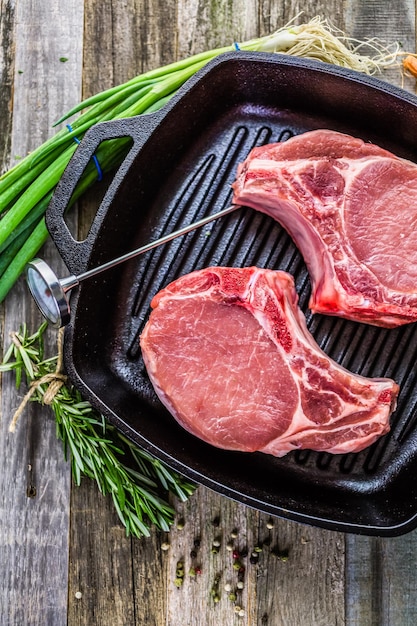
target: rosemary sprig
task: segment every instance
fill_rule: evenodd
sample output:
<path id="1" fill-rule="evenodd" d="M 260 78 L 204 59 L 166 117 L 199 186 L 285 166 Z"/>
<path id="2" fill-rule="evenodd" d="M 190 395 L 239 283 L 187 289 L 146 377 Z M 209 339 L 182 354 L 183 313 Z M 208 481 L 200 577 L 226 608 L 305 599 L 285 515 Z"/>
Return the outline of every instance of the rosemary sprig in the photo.
<path id="1" fill-rule="evenodd" d="M 19 415 L 28 401 L 49 404 L 55 417 L 57 437 L 62 441 L 65 458 L 70 457 L 74 482 L 79 486 L 84 476 L 95 480 L 101 493 L 111 495 L 115 508 L 127 534 L 138 537 L 149 536 L 151 525 L 167 532 L 174 520 L 175 510 L 167 499 L 169 491 L 184 502 L 193 493 L 195 486 L 146 452 L 140 449 L 107 422 L 105 418 L 88 403 L 61 372 L 61 353 L 47 359 L 44 355 L 44 334 L 48 325 L 44 322 L 35 333 L 30 334 L 25 324 L 16 332 L 12 333 L 12 340 L 0 365 L 0 372 L 14 372 L 17 389 L 25 381 L 28 386 L 28 391 L 18 412 Z M 10 430 L 15 426 L 15 419 Z"/>

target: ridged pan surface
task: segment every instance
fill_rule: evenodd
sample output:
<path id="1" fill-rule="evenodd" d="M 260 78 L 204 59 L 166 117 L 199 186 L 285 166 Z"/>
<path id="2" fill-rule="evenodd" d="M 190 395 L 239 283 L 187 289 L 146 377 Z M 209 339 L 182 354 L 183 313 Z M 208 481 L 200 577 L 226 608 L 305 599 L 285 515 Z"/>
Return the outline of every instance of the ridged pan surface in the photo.
<path id="1" fill-rule="evenodd" d="M 84 283 L 73 296 L 71 322 L 66 333 L 65 356 L 68 373 L 82 392 L 108 419 L 141 446 L 188 477 L 238 501 L 278 516 L 337 530 L 384 536 L 403 534 L 417 526 L 416 367 L 417 328 L 414 323 L 392 331 L 309 313 L 310 284 L 304 261 L 284 229 L 273 220 L 245 207 L 226 217 Z M 417 160 L 417 102 L 412 96 L 381 81 L 319 63 L 269 54 L 231 53 L 218 58 L 193 78 L 161 113 L 96 127 L 86 136 L 59 185 L 48 212 L 48 227 L 69 269 L 75 272 L 97 265 L 229 205 L 237 166 L 254 146 L 282 140 L 311 129 L 328 128 L 370 140 L 408 159 Z M 149 315 L 152 295 L 182 274 L 212 265 L 245 266 L 253 265 L 289 271 L 295 278 L 297 291 L 312 334 L 325 353 L 349 370 L 368 376 L 391 377 L 402 387 L 390 433 L 362 453 L 341 455 L 305 451 L 291 453 L 280 459 L 259 453 L 248 454 L 224 451 L 207 445 L 182 429 L 158 400 L 147 377 L 139 349 L 139 336 Z M 103 138 L 130 135 L 134 145 L 113 180 L 100 207 L 87 241 L 71 243 L 62 215 L 70 195 L 91 153 Z"/>

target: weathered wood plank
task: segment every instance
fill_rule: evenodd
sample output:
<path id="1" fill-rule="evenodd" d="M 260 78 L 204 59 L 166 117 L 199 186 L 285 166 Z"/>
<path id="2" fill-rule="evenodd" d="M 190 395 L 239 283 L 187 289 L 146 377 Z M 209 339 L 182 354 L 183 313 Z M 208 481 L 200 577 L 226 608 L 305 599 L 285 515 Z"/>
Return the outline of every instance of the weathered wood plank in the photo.
<path id="1" fill-rule="evenodd" d="M 416 551 L 415 533 L 393 540 L 345 536 L 274 519 L 274 528 L 267 528 L 268 517 L 200 488 L 190 502 L 177 507 L 186 525 L 169 533 L 170 550 L 160 550 L 165 534 L 153 532 L 151 539 L 127 540 L 109 500 L 103 500 L 94 484 L 86 481 L 81 488 L 73 489 L 72 502 L 68 624 L 219 624 L 308 625 L 333 624 L 392 624 L 400 626 L 415 623 L 416 578 L 412 566 Z M 414 3 L 360 2 L 221 2 L 208 4 L 200 2 L 96 2 L 85 2 L 84 96 L 125 80 L 137 73 L 206 48 L 262 34 L 282 25 L 303 9 L 305 19 L 321 13 L 355 37 L 386 35 L 388 41 L 402 33 L 402 41 L 414 47 L 409 34 L 414 31 Z M 51 420 L 45 422 L 45 412 L 32 407 L 13 438 L 7 434 L 8 416 L 3 413 L 0 431 L 1 467 L 4 482 L 1 492 L 0 560 L 4 574 L 0 611 L 0 624 L 63 624 L 66 620 L 66 586 L 69 471 L 63 462 Z M 15 104 L 12 155 L 24 154 L 44 140 L 56 116 L 80 98 L 80 84 L 82 17 L 81 0 L 69 0 L 57 15 L 45 1 L 36 5 L 20 0 L 18 20 L 16 70 Z M 238 528 L 237 546 L 251 548 L 264 542 L 257 564 L 245 560 L 244 586 L 237 601 L 245 613 L 238 617 L 223 585 L 237 579 L 226 543 L 234 527 Z M 6 305 L 5 334 L 21 321 L 38 319 L 21 283 Z M 186 579 L 180 590 L 173 584 L 178 560 L 185 562 Z M 3 390 L 3 406 L 9 409 L 16 402 L 13 388 L 6 383 Z M 7 67 L 6 80 L 10 80 L 13 58 L 3 56 L 0 69 Z M 2 1 L 0 9 L 12 21 L 14 3 Z M 187 571 L 194 561 L 202 566 L 202 574 L 191 578 Z M 218 573 L 220 600 L 214 604 L 211 589 Z M 288 551 L 287 562 L 270 551 L 275 545 Z M 347 565 L 346 618 L 344 612 L 345 541 Z M 213 539 L 221 535 L 220 553 L 212 553 Z M 57 81 L 47 89 L 46 66 Z M 0 22 L 0 40 L 13 29 Z M 33 486 L 41 497 L 27 499 L 27 492 Z M 201 539 L 195 557 L 190 555 L 196 538 Z M 61 55 L 69 58 L 67 64 L 53 64 Z M 0 106 L 7 107 L 11 96 L 10 88 Z M 29 62 L 26 53 L 30 42 L 35 42 Z M 11 151 L 4 138 L 0 150 Z M 82 219 L 81 233 L 89 221 Z"/>
<path id="2" fill-rule="evenodd" d="M 0 13 L 1 17 L 0 24 L 0 112 L 0 174 L 8 167 L 11 134 L 12 116 L 13 83 L 14 65 L 14 45 L 15 3 L 11 0 L 0 0 Z"/>
<path id="3" fill-rule="evenodd" d="M 406 626 L 415 624 L 417 616 L 417 576 L 414 564 L 417 558 L 417 535 L 415 531 L 403 537 L 393 538 L 379 538 L 359 537 L 351 535 L 346 535 L 346 625 L 351 626 L 371 626 L 375 625 Z M 346 4 L 346 23 L 349 34 L 360 39 L 373 37 L 377 34 L 379 39 L 388 42 L 401 42 L 403 49 L 409 51 L 415 51 L 415 2 L 409 0 L 393 3 L 386 0 L 376 0 L 371 3 L 349 0 Z M 383 78 L 411 91 L 415 90 L 415 81 L 411 79 L 403 80 L 397 66 L 383 73 Z"/>
<path id="4" fill-rule="evenodd" d="M 381 42 L 391 43 L 398 42 L 401 46 L 402 50 L 414 52 L 416 47 L 415 36 L 415 0 L 400 0 L 394 3 L 387 0 L 373 0 L 373 2 L 359 2 L 355 0 L 346 0 L 346 27 L 351 37 L 362 39 L 370 39 L 377 37 Z M 414 80 L 402 80 L 398 67 L 394 66 L 384 71 L 383 79 L 411 90 L 415 89 Z"/>
<path id="5" fill-rule="evenodd" d="M 258 5 L 256 1 L 233 0 L 229 2 L 225 0 L 221 0 L 211 3 L 202 2 L 198 0 L 185 1 L 181 0 L 178 3 L 178 19 L 177 23 L 178 33 L 178 56 L 182 58 L 195 53 L 229 45 L 232 46 L 234 42 L 249 39 L 258 35 Z"/>
<path id="6" fill-rule="evenodd" d="M 0 561 L 2 565 L 2 586 L 0 594 L 0 623 L 8 626 L 48 624 L 60 626 L 66 622 L 67 609 L 68 534 L 70 482 L 69 466 L 64 460 L 61 446 L 55 436 L 55 425 L 48 410 L 30 405 L 19 423 L 15 434 L 8 433 L 12 412 L 19 402 L 11 378 L 4 375 L 2 389 L 2 414 L 0 426 L 0 470 L 2 478 L 0 493 Z M 2 28 L 16 37 L 10 44 L 10 55 L 15 51 L 14 62 L 13 126 L 11 132 L 11 164 L 15 157 L 23 156 L 41 143 L 53 132 L 52 124 L 60 113 L 78 101 L 80 93 L 81 44 L 83 9 L 81 0 L 30 2 L 23 0 L 15 4 L 15 26 L 3 22 L 7 12 L 2 13 Z M 5 304 L 4 338 L 8 346 L 10 331 L 17 329 L 23 321 L 35 330 L 40 321 L 24 284 L 21 280 Z M 55 258 L 49 245 L 44 254 L 50 259 Z M 10 10 L 14 3 L 3 4 L 1 11 Z M 68 57 L 68 63 L 61 63 L 60 57 Z"/>
<path id="7" fill-rule="evenodd" d="M 303 23 L 317 16 L 328 19 L 331 25 L 343 30 L 344 26 L 344 4 L 333 0 L 327 2 L 324 0 L 308 0 L 304 2 L 297 0 L 289 0 L 279 3 L 272 0 L 260 0 L 260 9 L 259 13 L 262 33 L 268 32 L 282 26 L 295 19 L 295 23 Z"/>
<path id="8" fill-rule="evenodd" d="M 110 625 L 126 624 L 135 625 L 135 609 L 133 599 L 133 575 L 131 563 L 131 541 L 126 538 L 124 529 L 121 525 L 110 499 L 99 495 L 96 485 L 86 480 L 81 486 L 74 489 L 71 507 L 70 555 L 69 572 L 69 597 L 68 624 L 75 626 L 79 624 Z"/>
<path id="9" fill-rule="evenodd" d="M 413 626 L 417 619 L 417 578 L 415 570 L 415 564 L 417 556 L 417 533 L 414 531 L 402 537 L 390 538 L 347 537 L 346 546 L 347 567 L 346 572 L 346 610 L 348 626 L 372 626 L 377 624 L 383 626 Z"/>
<path id="10" fill-rule="evenodd" d="M 174 528 L 166 539 L 170 544 L 169 552 L 162 554 L 168 568 L 168 603 L 167 624 L 174 625 L 179 615 L 185 623 L 214 626 L 218 624 L 241 625 L 263 624 L 268 626 L 306 624 L 317 625 L 344 624 L 344 544 L 342 535 L 270 517 L 224 498 L 200 486 L 198 493 L 185 505 L 177 507 L 179 516 L 186 523 L 182 531 Z M 185 578 L 180 590 L 174 585 L 178 560 L 184 563 Z M 243 570 L 241 574 L 234 569 L 235 559 L 232 551 L 237 550 Z M 201 574 L 194 577 L 189 576 L 190 566 L 201 566 Z M 216 539 L 220 540 L 219 552 L 212 553 Z M 230 599 L 227 584 L 236 595 L 236 599 Z M 137 593 L 138 603 L 144 589 L 140 580 L 141 586 Z M 218 603 L 213 598 L 213 584 L 219 597 Z M 239 590 L 236 585 L 240 579 L 243 583 L 243 589 Z M 194 548 L 196 538 L 199 546 Z M 228 542 L 234 550 L 229 550 Z"/>

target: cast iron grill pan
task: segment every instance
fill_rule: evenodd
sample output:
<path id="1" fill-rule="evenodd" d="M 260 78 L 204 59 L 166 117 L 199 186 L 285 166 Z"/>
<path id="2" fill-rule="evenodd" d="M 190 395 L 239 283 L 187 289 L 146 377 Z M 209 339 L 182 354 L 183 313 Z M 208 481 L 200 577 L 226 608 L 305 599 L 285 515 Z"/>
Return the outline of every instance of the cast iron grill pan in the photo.
<path id="1" fill-rule="evenodd" d="M 244 207 L 224 218 L 86 282 L 72 296 L 71 322 L 67 328 L 64 351 L 67 372 L 86 398 L 133 441 L 188 477 L 231 498 L 271 514 L 331 529 L 365 534 L 391 536 L 405 533 L 417 526 L 417 508 L 416 371 L 413 363 L 417 345 L 417 328 L 414 323 L 391 331 L 308 312 L 310 285 L 305 263 L 286 232 L 273 219 Z M 229 205 L 237 166 L 255 145 L 285 140 L 298 133 L 317 128 L 329 128 L 373 141 L 404 158 L 417 161 L 417 100 L 409 94 L 373 78 L 317 62 L 267 54 L 235 52 L 219 57 L 191 79 L 164 109 L 156 114 L 97 125 L 87 133 L 58 186 L 47 213 L 47 225 L 60 253 L 72 274 L 102 263 Z M 295 277 L 296 286 L 310 331 L 327 354 L 349 370 L 368 376 L 392 376 L 402 387 L 390 434 L 359 454 L 336 455 L 306 451 L 294 452 L 280 459 L 259 453 L 249 454 L 214 449 L 183 430 L 159 402 L 148 379 L 137 341 L 150 312 L 149 302 L 155 293 L 182 274 L 211 265 L 245 266 L 254 265 L 288 271 Z M 66 225 L 64 213 L 74 189 L 91 156 L 103 140 L 129 136 L 134 144 L 110 185 L 98 209 L 88 237 L 83 242 L 74 241 Z"/>

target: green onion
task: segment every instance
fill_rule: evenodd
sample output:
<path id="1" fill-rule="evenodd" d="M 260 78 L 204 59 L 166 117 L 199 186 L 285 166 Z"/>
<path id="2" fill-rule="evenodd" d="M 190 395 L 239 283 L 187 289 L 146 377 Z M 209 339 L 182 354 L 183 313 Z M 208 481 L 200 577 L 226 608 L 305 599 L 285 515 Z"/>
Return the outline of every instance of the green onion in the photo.
<path id="1" fill-rule="evenodd" d="M 63 128 L 0 177 L 0 302 L 4 300 L 29 261 L 35 256 L 48 237 L 44 219 L 44 214 L 57 184 L 77 147 L 75 140 L 80 141 L 87 130 L 97 123 L 149 113 L 159 110 L 191 76 L 220 54 L 238 49 L 247 51 L 276 52 L 312 58 L 347 67 L 370 74 L 380 71 L 395 60 L 398 53 L 398 45 L 393 51 L 375 41 L 361 42 L 351 40 L 328 24 L 326 20 L 317 17 L 305 24 L 297 25 L 288 24 L 271 35 L 201 53 L 142 74 L 121 85 L 111 88 L 81 102 L 58 120 L 56 126 L 77 115 L 70 128 Z M 123 161 L 127 148 L 124 142 L 105 141 L 98 149 L 97 156 L 102 172 L 111 171 Z M 84 173 L 71 200 L 71 206 L 97 179 L 97 171 L 93 167 Z M 360 47 L 365 45 L 376 55 L 372 58 L 360 53 Z"/>
<path id="2" fill-rule="evenodd" d="M 29 388 L 8 429 L 14 432 L 19 416 L 29 401 L 49 405 L 55 418 L 56 436 L 62 442 L 65 458 L 70 457 L 72 473 L 75 484 L 80 485 L 83 477 L 93 479 L 102 494 L 111 496 L 116 511 L 128 535 L 139 537 L 150 535 L 151 524 L 164 531 L 169 531 L 176 515 L 170 494 L 186 502 L 195 490 L 195 485 L 163 464 L 148 453 L 140 449 L 106 421 L 103 415 L 97 412 L 61 374 L 62 363 L 60 355 L 44 358 L 44 334 L 47 330 L 47 324 L 43 323 L 34 333 L 29 334 L 26 325 L 12 333 L 10 346 L 6 349 L 3 361 L 0 365 L 0 373 L 13 372 L 17 390 L 24 380 Z M 61 383 L 60 387 L 56 386 L 51 394 L 50 380 Z M 161 471 L 164 471 L 164 483 L 159 480 Z M 62 335 L 58 334 L 58 343 L 62 342 Z"/>

